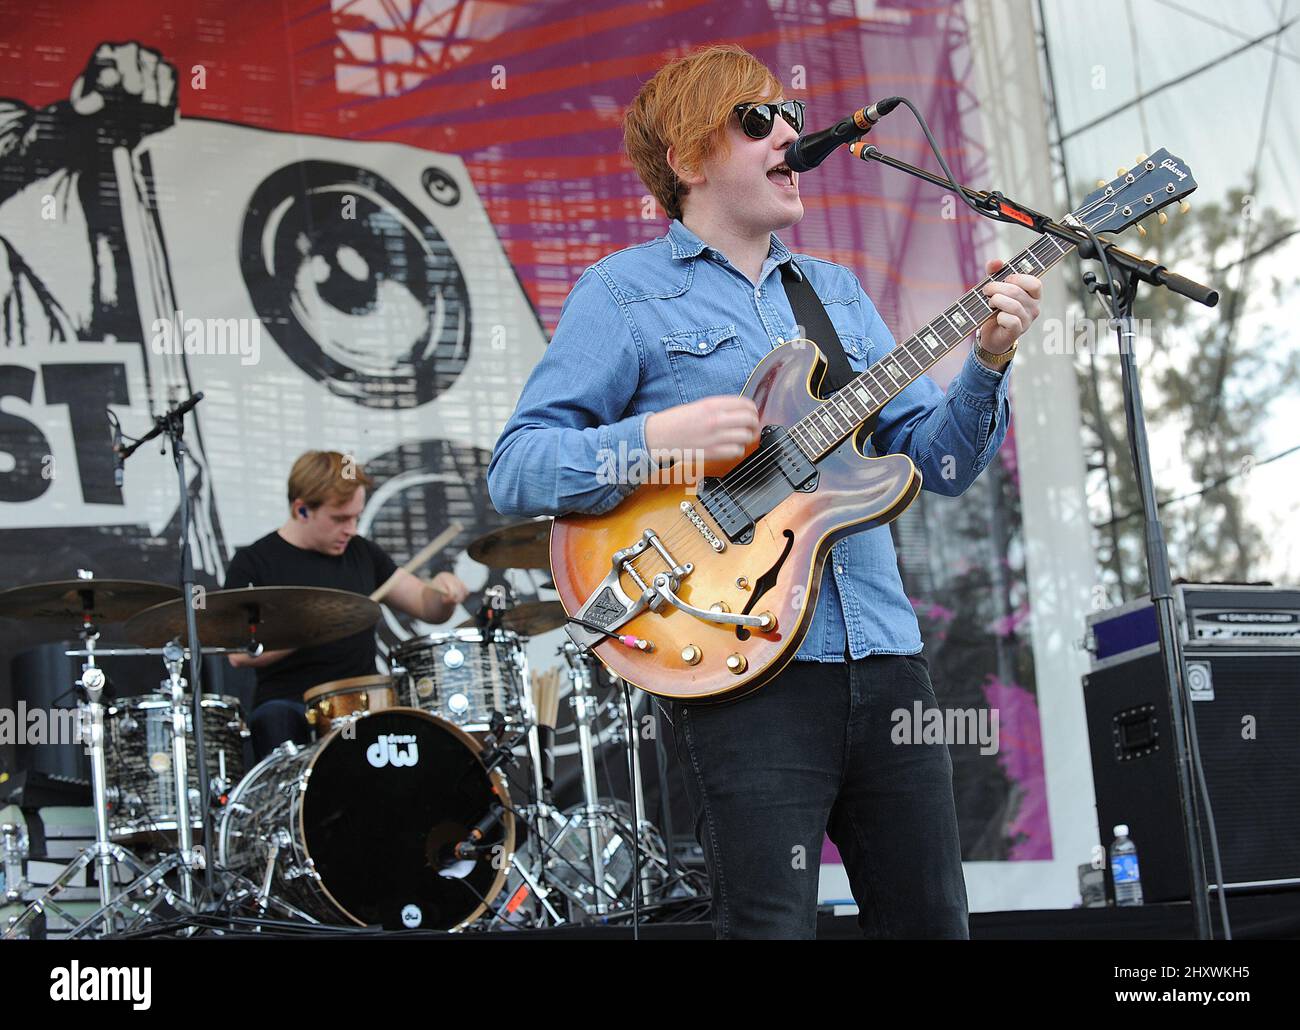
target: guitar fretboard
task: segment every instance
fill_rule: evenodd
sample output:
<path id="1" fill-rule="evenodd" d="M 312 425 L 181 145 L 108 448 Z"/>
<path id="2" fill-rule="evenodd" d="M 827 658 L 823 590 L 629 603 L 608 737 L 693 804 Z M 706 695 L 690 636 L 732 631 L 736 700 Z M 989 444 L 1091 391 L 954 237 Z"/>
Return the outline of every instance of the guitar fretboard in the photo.
<path id="1" fill-rule="evenodd" d="M 968 337 L 994 310 L 981 290 L 988 283 L 1018 273 L 1040 276 L 1074 248 L 1050 235 L 1043 235 L 1009 261 L 997 273 L 983 279 L 953 305 L 821 403 L 790 428 L 790 436 L 809 459 L 815 461 L 832 451 L 917 377 Z"/>

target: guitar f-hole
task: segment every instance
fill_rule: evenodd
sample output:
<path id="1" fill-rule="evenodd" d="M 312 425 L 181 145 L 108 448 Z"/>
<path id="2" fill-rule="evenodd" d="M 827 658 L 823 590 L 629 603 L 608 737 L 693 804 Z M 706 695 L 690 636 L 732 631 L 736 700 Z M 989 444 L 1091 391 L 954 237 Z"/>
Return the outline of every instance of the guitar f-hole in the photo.
<path id="1" fill-rule="evenodd" d="M 785 545 L 782 552 L 774 564 L 756 580 L 749 599 L 741 614 L 751 614 L 753 608 L 764 595 L 774 587 L 781 569 L 793 547 L 794 533 L 789 529 L 784 529 L 781 534 L 785 537 Z M 736 629 L 736 635 L 739 640 L 746 641 L 750 638 L 751 631 L 739 625 Z"/>

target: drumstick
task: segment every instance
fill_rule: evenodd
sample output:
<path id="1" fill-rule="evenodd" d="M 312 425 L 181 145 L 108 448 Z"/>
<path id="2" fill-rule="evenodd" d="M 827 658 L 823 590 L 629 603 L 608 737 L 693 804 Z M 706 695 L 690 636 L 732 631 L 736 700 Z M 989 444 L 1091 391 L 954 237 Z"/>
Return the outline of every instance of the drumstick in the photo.
<path id="1" fill-rule="evenodd" d="M 557 722 L 562 670 L 556 666 L 540 672 L 534 677 L 533 692 L 534 704 L 539 725 L 554 729 Z"/>
<path id="2" fill-rule="evenodd" d="M 440 534 L 404 565 L 390 576 L 388 580 L 369 595 L 372 601 L 379 602 L 391 590 L 401 571 L 412 572 L 426 563 L 432 555 L 442 548 L 462 530 L 461 523 L 452 523 Z M 446 597 L 446 592 L 434 586 L 436 591 Z"/>

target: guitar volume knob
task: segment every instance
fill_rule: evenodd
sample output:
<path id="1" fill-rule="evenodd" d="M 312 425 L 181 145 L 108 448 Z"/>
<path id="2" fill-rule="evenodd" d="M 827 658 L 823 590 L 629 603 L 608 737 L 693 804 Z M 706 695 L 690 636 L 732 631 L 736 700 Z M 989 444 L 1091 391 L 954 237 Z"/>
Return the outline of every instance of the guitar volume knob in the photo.
<path id="1" fill-rule="evenodd" d="M 702 657 L 702 651 L 697 645 L 689 644 L 681 650 L 681 659 L 687 664 L 692 666 L 698 664 Z"/>
<path id="2" fill-rule="evenodd" d="M 733 653 L 726 658 L 726 666 L 732 673 L 738 675 L 744 673 L 747 668 L 747 661 L 743 655 L 739 653 Z"/>

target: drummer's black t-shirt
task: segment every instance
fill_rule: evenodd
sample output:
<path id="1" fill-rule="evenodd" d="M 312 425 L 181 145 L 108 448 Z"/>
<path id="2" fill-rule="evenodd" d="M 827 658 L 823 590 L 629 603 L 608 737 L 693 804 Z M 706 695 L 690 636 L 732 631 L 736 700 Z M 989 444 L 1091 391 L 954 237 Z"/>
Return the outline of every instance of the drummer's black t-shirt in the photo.
<path id="1" fill-rule="evenodd" d="M 379 546 L 360 536 L 353 537 L 342 555 L 334 556 L 295 547 L 274 531 L 252 544 L 237 551 L 228 568 L 224 586 L 229 589 L 257 586 L 301 586 L 339 589 L 368 596 L 391 576 L 398 566 Z M 343 639 L 298 650 L 266 667 L 256 669 L 257 681 L 255 705 L 277 698 L 301 699 L 303 691 L 325 682 L 376 673 L 376 646 L 373 628 Z"/>

